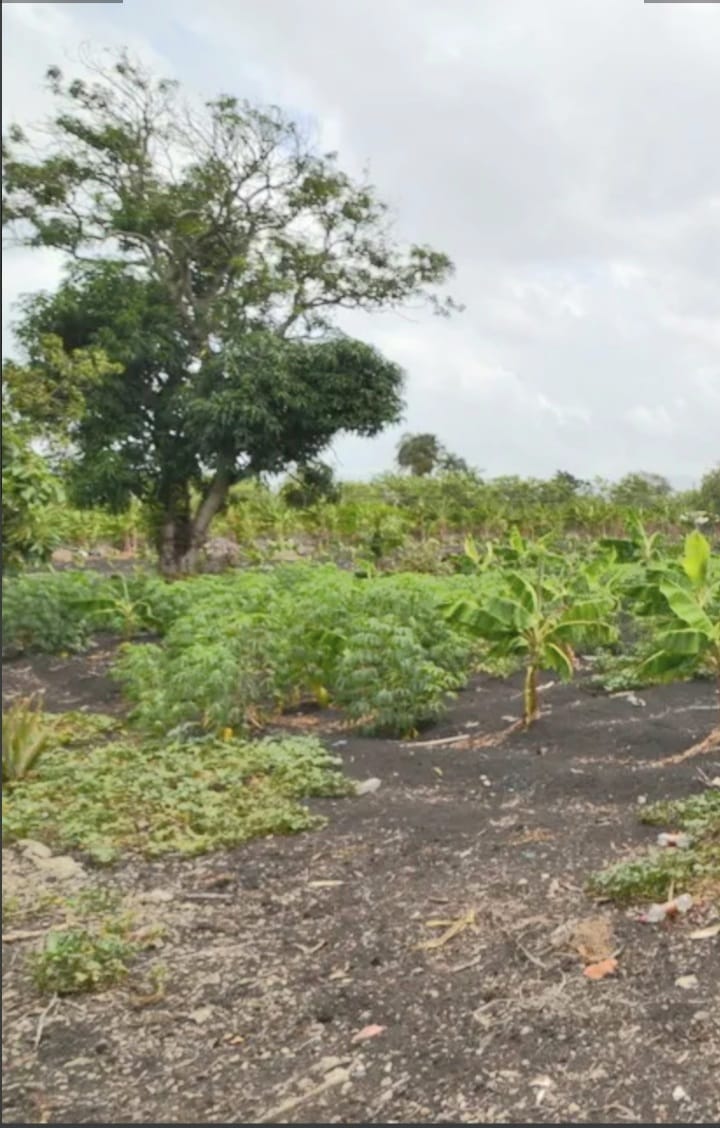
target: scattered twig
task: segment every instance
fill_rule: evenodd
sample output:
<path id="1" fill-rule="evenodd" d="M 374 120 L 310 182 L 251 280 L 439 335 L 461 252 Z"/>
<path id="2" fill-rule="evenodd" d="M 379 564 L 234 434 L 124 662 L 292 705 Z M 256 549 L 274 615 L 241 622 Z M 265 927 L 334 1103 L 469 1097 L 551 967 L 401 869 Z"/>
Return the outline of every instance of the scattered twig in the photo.
<path id="1" fill-rule="evenodd" d="M 228 902 L 236 899 L 236 895 L 227 893 L 197 892 L 181 893 L 181 899 L 187 901 L 217 901 Z"/>
<path id="2" fill-rule="evenodd" d="M 322 949 L 328 943 L 327 939 L 322 939 L 316 944 L 309 947 L 298 943 L 295 945 L 301 952 L 307 956 L 312 956 Z"/>
<path id="3" fill-rule="evenodd" d="M 696 772 L 698 778 L 708 787 L 714 789 L 720 789 L 720 777 L 711 778 L 702 769 L 698 768 Z"/>
<path id="4" fill-rule="evenodd" d="M 373 1107 L 366 1115 L 368 1120 L 375 1118 L 386 1106 L 395 1095 L 399 1089 L 408 1084 L 409 1080 L 409 1075 L 403 1074 L 394 1081 L 388 1088 L 384 1089 L 379 1099 Z"/>
<path id="5" fill-rule="evenodd" d="M 454 965 L 446 968 L 445 970 L 447 974 L 454 974 L 471 968 L 480 963 L 483 958 L 484 953 L 481 953 L 473 958 L 460 964 Z"/>
<path id="6" fill-rule="evenodd" d="M 258 1117 L 257 1123 L 277 1122 L 285 1115 L 307 1101 L 311 1100 L 337 1085 L 345 1083 L 348 1079 L 347 1069 L 337 1068 L 328 1073 L 322 1082 L 305 1093 L 299 1096 L 287 1099 L 273 1109 Z"/>
<path id="7" fill-rule="evenodd" d="M 463 733 L 451 737 L 434 739 L 427 741 L 402 742 L 403 747 L 424 748 L 434 747 L 456 743 L 469 740 L 470 738 L 468 733 Z"/>
<path id="8" fill-rule="evenodd" d="M 38 1020 L 34 1040 L 34 1050 L 37 1050 L 40 1044 L 47 1019 L 50 1013 L 57 1003 L 59 998 L 58 994 L 54 994 L 47 1007 L 41 1013 Z"/>
<path id="9" fill-rule="evenodd" d="M 707 737 L 692 746 L 683 752 L 657 761 L 652 762 L 646 766 L 657 768 L 681 763 L 693 757 L 711 752 L 720 751 L 720 724 L 710 732 Z"/>
<path id="10" fill-rule="evenodd" d="M 2 943 L 8 943 L 23 942 L 32 939 L 38 938 L 45 935 L 47 931 L 45 928 L 38 930 L 19 930 L 2 934 Z"/>
<path id="11" fill-rule="evenodd" d="M 547 965 L 527 949 L 522 943 L 499 919 L 497 913 L 490 909 L 491 918 L 496 926 L 511 943 L 515 945 L 519 952 L 530 962 L 543 971 L 548 971 Z"/>
<path id="12" fill-rule="evenodd" d="M 470 741 L 470 748 L 475 749 L 490 747 L 494 747 L 502 743 L 508 736 L 517 731 L 523 730 L 525 727 L 524 721 L 521 719 L 511 723 L 505 728 L 478 738 L 472 738 Z"/>
<path id="13" fill-rule="evenodd" d="M 417 947 L 424 950 L 437 950 L 453 939 L 467 928 L 475 927 L 476 913 L 472 909 L 456 920 L 447 920 L 427 922 L 428 927 L 442 927 L 446 930 L 438 937 L 419 943 Z"/>

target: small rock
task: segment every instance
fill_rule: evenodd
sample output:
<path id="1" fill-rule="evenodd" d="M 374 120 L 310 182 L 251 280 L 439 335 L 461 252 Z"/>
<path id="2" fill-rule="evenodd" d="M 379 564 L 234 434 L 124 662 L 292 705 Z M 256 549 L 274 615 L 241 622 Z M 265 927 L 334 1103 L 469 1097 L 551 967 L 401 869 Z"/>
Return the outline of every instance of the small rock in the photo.
<path id="1" fill-rule="evenodd" d="M 191 1018 L 197 1025 L 202 1025 L 212 1018 L 213 1010 L 211 1006 L 204 1006 L 195 1009 L 189 1013 Z"/>
<path id="2" fill-rule="evenodd" d="M 68 856 L 59 856 L 55 857 L 33 857 L 32 859 L 37 868 L 59 881 L 67 880 L 84 876 L 85 872 L 84 867 Z"/>
<path id="3" fill-rule="evenodd" d="M 690 1097 L 685 1090 L 681 1085 L 677 1085 L 673 1090 L 672 1095 L 674 1101 L 678 1102 L 689 1101 Z"/>
<path id="4" fill-rule="evenodd" d="M 376 793 L 381 785 L 381 780 L 374 777 L 361 782 L 356 785 L 356 794 L 359 796 Z"/>
<path id="5" fill-rule="evenodd" d="M 158 889 L 150 890 L 140 895 L 138 900 L 143 903 L 163 903 L 172 901 L 174 898 L 174 894 L 172 890 L 159 888 Z"/>
<path id="6" fill-rule="evenodd" d="M 27 840 L 23 839 L 17 843 L 21 848 L 22 855 L 27 858 L 33 860 L 37 858 L 50 858 L 53 852 L 43 843 L 33 840 Z"/>
<path id="7" fill-rule="evenodd" d="M 693 974 L 678 977 L 675 981 L 675 985 L 685 990 L 690 990 L 696 988 L 698 985 L 698 978 Z"/>

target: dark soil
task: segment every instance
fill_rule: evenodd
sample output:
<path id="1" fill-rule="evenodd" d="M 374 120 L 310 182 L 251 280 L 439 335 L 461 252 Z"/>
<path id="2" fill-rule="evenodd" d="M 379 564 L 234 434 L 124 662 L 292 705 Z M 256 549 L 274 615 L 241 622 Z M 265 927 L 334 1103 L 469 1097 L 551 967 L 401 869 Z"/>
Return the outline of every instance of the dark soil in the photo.
<path id="1" fill-rule="evenodd" d="M 446 723 L 423 735 L 423 742 L 465 733 L 470 743 L 411 745 L 353 736 L 316 714 L 287 721 L 324 735 L 341 754 L 351 777 L 381 779 L 380 790 L 362 797 L 315 803 L 330 820 L 324 830 L 291 838 L 262 840 L 226 854 L 196 860 L 130 861 L 110 873 L 87 872 L 126 891 L 167 930 L 161 951 L 144 953 L 128 985 L 99 996 L 39 1002 L 22 967 L 32 942 L 5 944 L 4 1120 L 52 1122 L 435 1122 L 714 1123 L 720 1116 L 720 940 L 689 935 L 715 919 L 717 910 L 702 902 L 669 926 L 639 923 L 637 910 L 596 904 L 582 891 L 589 872 L 654 842 L 656 831 L 637 822 L 638 803 L 687 795 L 702 788 L 697 769 L 720 774 L 720 754 L 661 768 L 657 762 L 699 740 L 714 724 L 716 703 L 710 683 L 697 682 L 613 697 L 591 694 L 580 686 L 552 686 L 543 692 L 545 715 L 529 733 L 513 733 L 495 747 L 478 747 L 480 738 L 504 728 L 520 709 L 520 683 L 482 678 L 461 694 Z M 26 660 L 5 666 L 5 693 L 46 686 L 48 707 L 116 711 L 121 699 L 105 675 L 112 647 L 107 641 L 88 658 Z M 618 974 L 595 982 L 585 977 L 579 952 L 551 943 L 552 932 L 569 920 L 606 917 L 612 927 Z M 435 951 L 417 946 L 444 931 L 426 926 L 431 919 L 459 920 L 472 909 L 476 919 Z M 168 969 L 164 996 L 153 1002 L 147 971 L 160 958 Z M 24 865 L 19 849 L 5 850 L 17 877 Z M 356 1033 L 376 1024 L 383 1030 L 356 1041 Z"/>

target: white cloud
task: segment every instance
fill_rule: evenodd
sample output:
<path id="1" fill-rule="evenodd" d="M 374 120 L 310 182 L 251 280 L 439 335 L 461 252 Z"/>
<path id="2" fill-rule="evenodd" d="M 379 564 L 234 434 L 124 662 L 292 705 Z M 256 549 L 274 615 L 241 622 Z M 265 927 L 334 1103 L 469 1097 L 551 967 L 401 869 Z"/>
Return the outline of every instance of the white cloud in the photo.
<path id="1" fill-rule="evenodd" d="M 448 446 L 491 473 L 551 473 L 560 466 L 587 478 L 639 469 L 696 478 L 720 456 L 720 276 L 720 153 L 710 124 L 720 116 L 720 8 L 715 5 L 578 4 L 576 0 L 554 0 L 551 13 L 533 0 L 445 0 L 205 0 L 176 0 L 172 8 L 129 0 L 122 6 L 4 5 L 7 102 L 12 116 L 33 116 L 46 107 L 36 87 L 44 66 L 85 39 L 129 42 L 196 90 L 232 92 L 284 104 L 292 113 L 314 121 L 322 147 L 336 149 L 351 173 L 368 163 L 379 192 L 393 205 L 402 237 L 432 243 L 452 255 L 458 267 L 452 291 L 468 308 L 448 323 L 425 315 L 347 316 L 344 326 L 374 342 L 409 371 L 406 429 L 435 430 Z M 388 466 L 400 428 L 373 441 L 342 439 L 335 446 L 344 473 L 369 473 Z M 52 283 L 53 269 L 39 254 L 6 260 L 6 301 L 22 288 Z"/>

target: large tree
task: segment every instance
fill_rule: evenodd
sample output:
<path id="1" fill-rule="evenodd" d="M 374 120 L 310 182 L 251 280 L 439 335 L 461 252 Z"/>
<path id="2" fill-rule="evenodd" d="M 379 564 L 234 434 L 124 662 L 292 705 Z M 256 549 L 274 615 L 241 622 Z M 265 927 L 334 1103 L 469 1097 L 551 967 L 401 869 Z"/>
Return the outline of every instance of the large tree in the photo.
<path id="1" fill-rule="evenodd" d="M 167 572 L 191 569 L 214 513 L 223 505 L 229 486 L 243 476 L 313 459 L 340 430 L 372 435 L 400 416 L 401 372 L 372 349 L 337 333 L 333 318 L 341 309 L 380 310 L 428 300 L 441 313 L 453 306 L 436 298 L 434 289 L 452 273 L 449 258 L 424 246 L 401 247 L 394 241 L 387 211 L 368 182 L 355 182 L 339 169 L 334 154 L 318 154 L 282 112 L 222 96 L 202 107 L 186 105 L 177 84 L 152 77 L 123 54 L 107 64 L 87 63 L 89 78 L 66 81 L 56 67 L 46 76 L 59 107 L 37 148 L 18 126 L 4 138 L 4 222 L 23 245 L 60 249 L 74 265 L 59 293 L 29 305 L 19 331 L 38 373 L 37 343 L 43 333 L 56 333 L 68 349 L 99 347 L 125 370 L 108 373 L 87 392 L 87 412 L 74 430 L 79 456 L 76 476 L 94 501 L 118 504 L 130 491 L 152 499 L 157 508 L 161 562 Z M 191 511 L 191 486 L 200 490 L 200 503 Z"/>

